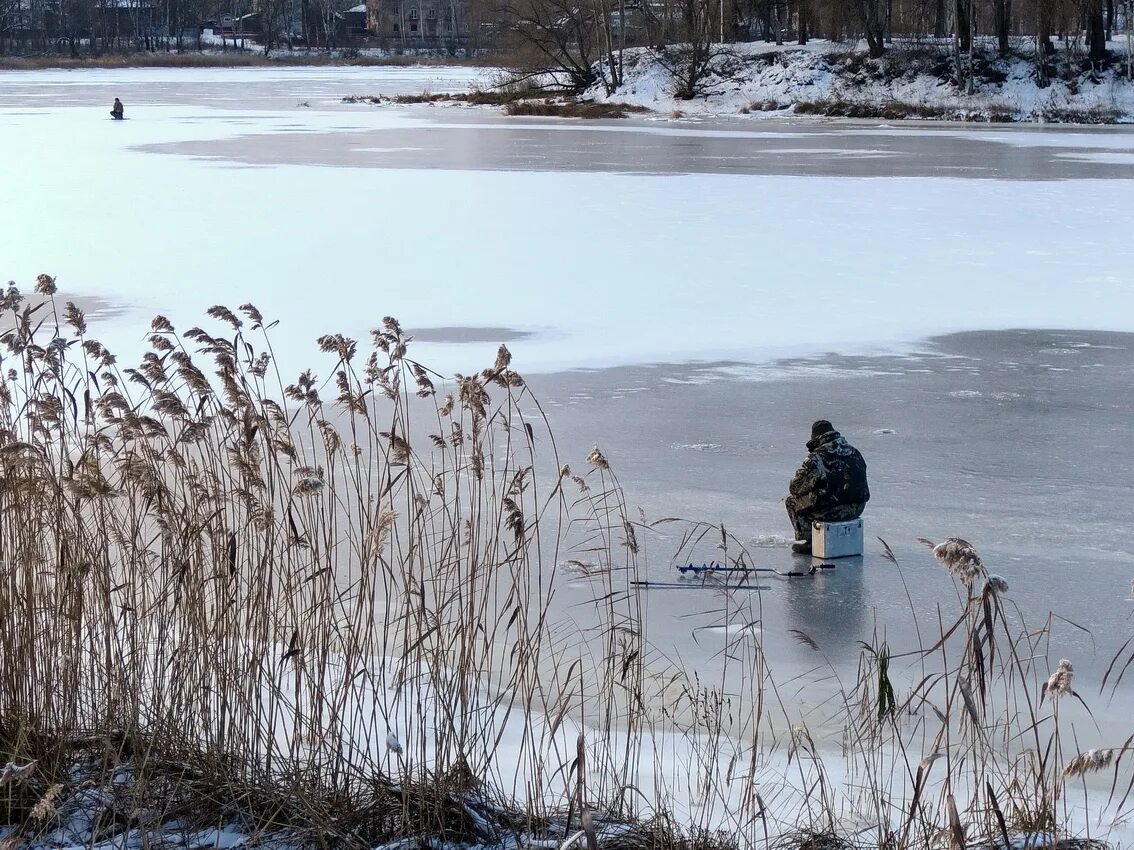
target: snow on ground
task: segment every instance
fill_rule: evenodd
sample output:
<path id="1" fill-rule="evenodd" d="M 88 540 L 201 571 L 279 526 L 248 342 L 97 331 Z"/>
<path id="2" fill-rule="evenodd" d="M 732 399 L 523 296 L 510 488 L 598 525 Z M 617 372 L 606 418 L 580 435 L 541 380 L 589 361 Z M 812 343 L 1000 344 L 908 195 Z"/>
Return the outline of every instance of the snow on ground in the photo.
<path id="1" fill-rule="evenodd" d="M 1134 120 L 1134 87 L 1110 71 L 1099 74 L 1096 80 L 1083 73 L 1070 82 L 1055 79 L 1046 89 L 1036 86 L 1034 65 L 1026 56 L 994 61 L 991 66 L 1004 81 L 982 83 L 974 94 L 967 95 L 947 78 L 953 66 L 947 55 L 934 59 L 892 51 L 880 59 L 865 62 L 861 50 L 814 39 L 806 45 L 735 44 L 722 48 L 712 64 L 715 73 L 706 83 L 703 95 L 687 101 L 674 98 L 674 79 L 648 48 L 638 48 L 625 52 L 625 83 L 609 97 L 599 83 L 586 94 L 591 98 L 631 103 L 666 113 L 677 111 L 690 116 L 734 115 L 750 109 L 787 108 L 798 103 L 831 101 L 877 106 L 896 104 L 945 110 L 953 117 L 1011 116 L 1013 120 L 1042 121 L 1071 110 L 1080 112 L 1113 111 L 1124 121 Z M 1110 45 L 1115 55 L 1124 56 L 1125 45 L 1115 42 Z"/>
<path id="2" fill-rule="evenodd" d="M 662 721 L 630 735 L 616 727 L 607 733 L 576 722 L 570 715 L 555 719 L 510 700 L 508 693 L 470 692 L 465 716 L 452 716 L 444 686 L 422 669 L 402 679 L 397 658 L 370 659 L 367 677 L 343 668 L 340 657 L 332 655 L 326 667 L 278 668 L 264 679 L 262 712 L 248 727 L 276 740 L 275 760 L 279 771 L 313 769 L 329 756 L 322 748 L 343 745 L 345 759 L 357 766 L 375 766 L 397 786 L 435 765 L 435 740 L 466 726 L 471 741 L 492 751 L 491 766 L 483 769 L 484 752 L 468 752 L 474 771 L 505 797 L 563 811 L 574 789 L 573 764 L 579 735 L 588 754 L 588 789 L 602 785 L 596 761 L 640 753 L 629 772 L 619 776 L 636 790 L 631 809 L 646 818 L 657 806 L 686 827 L 726 830 L 742 841 L 805 827 L 804 814 L 830 805 L 840 829 L 871 835 L 883 821 L 900 822 L 905 810 L 889 808 L 889 801 L 909 800 L 917 762 L 932 752 L 942 756 L 928 732 L 907 731 L 905 753 L 880 740 L 847 737 L 845 748 L 815 746 L 808 721 L 802 719 L 784 737 L 764 735 L 757 744 L 750 736 L 707 735 L 703 724 Z M 44 833 L 16 845 L 31 850 L 130 850 L 148 847 L 263 847 L 278 850 L 301 845 L 281 827 L 258 833 L 239 821 L 207 826 L 163 819 L 160 812 L 139 812 L 119 829 L 108 813 L 122 811 L 134 781 L 131 765 L 121 764 L 106 777 L 76 765 L 66 791 L 40 822 Z M 1134 829 L 1106 799 L 1111 778 L 1105 772 L 1068 785 L 1074 792 L 1058 804 L 1066 834 L 1107 838 L 1119 848 L 1130 847 Z M 921 800 L 931 813 L 947 787 L 969 819 L 967 808 L 985 789 L 958 770 L 947 782 L 945 761 L 927 772 Z M 336 710 L 318 712 L 305 700 L 303 729 L 296 724 L 294 694 L 318 691 Z M 557 847 L 541 835 L 506 834 L 481 846 Z M 986 753 L 992 776 L 1012 773 L 1012 759 L 997 747 Z M 759 826 L 747 820 L 752 791 L 761 795 Z M 276 646 L 265 657 L 277 659 L 286 647 Z M 0 841 L 12 834 L 11 827 L 0 827 Z M 852 716 L 857 703 L 851 693 L 847 710 Z M 823 801 L 816 802 L 816 786 L 821 780 Z M 910 724 L 924 706 L 900 722 Z M 263 678 L 259 659 L 250 666 Z M 960 752 L 966 745 L 959 739 L 951 745 Z M 737 693 L 734 710 L 746 704 Z M 1041 720 L 1042 736 L 1051 728 Z"/>
<path id="3" fill-rule="evenodd" d="M 685 827 L 724 830 L 743 842 L 806 828 L 805 813 L 830 805 L 838 829 L 870 835 L 886 820 L 899 823 L 905 811 L 889 809 L 889 801 L 909 800 L 917 761 L 935 751 L 927 738 L 909 735 L 911 750 L 900 754 L 887 744 L 868 749 L 815 748 L 805 721 L 781 741 L 754 749 L 751 741 L 690 731 L 646 729 L 639 743 L 641 756 L 627 776 L 635 790 L 634 811 L 647 819 L 656 807 Z M 133 769 L 124 763 L 104 776 L 83 779 L 89 769 L 76 766 L 69 786 L 42 820 L 43 833 L 12 845 L 31 850 L 133 850 L 152 846 L 198 848 L 264 847 L 275 850 L 308 845 L 280 827 L 259 831 L 238 820 L 209 826 L 162 819 L 159 812 L 138 813 L 118 830 L 111 812 L 121 812 L 133 784 Z M 521 800 L 541 788 L 550 811 L 563 810 L 573 790 L 572 767 L 577 736 L 582 735 L 590 760 L 602 749 L 595 744 L 605 735 L 566 718 L 556 723 L 538 712 L 525 718 L 519 706 L 509 706 L 504 695 L 482 695 L 486 700 L 467 716 L 491 731 L 496 743 L 492 769 L 485 775 L 491 787 Z M 298 736 L 286 705 L 263 713 L 275 719 L 280 764 L 304 766 L 303 752 L 310 747 L 313 765 L 318 757 L 310 741 L 321 733 L 381 756 L 351 764 L 381 765 L 380 770 L 397 785 L 408 777 L 407 761 L 419 769 L 431 761 L 401 746 L 416 739 L 410 727 L 437 728 L 438 704 L 427 687 L 400 691 L 354 688 L 326 728 Z M 1070 796 L 1059 802 L 1063 835 L 1103 837 L 1119 850 L 1132 846 L 1134 827 L 1107 801 L 1108 775 L 1099 775 L 1069 785 Z M 968 818 L 967 806 L 984 792 L 960 771 L 947 781 L 945 761 L 928 771 L 920 800 L 931 812 L 948 789 Z M 546 834 L 527 835 L 507 832 L 473 847 L 558 847 Z M 375 735 L 370 721 L 396 714 L 403 719 L 388 736 Z M 606 741 L 615 757 L 635 749 L 617 729 Z M 752 790 L 761 795 L 758 829 L 743 816 Z M 265 691 L 265 707 L 294 688 L 294 678 L 286 673 L 276 694 Z M 990 751 L 991 775 L 1012 770 L 1008 756 Z M 537 775 L 531 771 L 533 744 L 546 749 Z M 617 833 L 621 827 L 598 820 L 600 835 Z M 353 736 L 336 723 L 361 723 Z M 0 840 L 13 836 L 13 827 L 0 827 Z M 815 801 L 817 783 L 823 786 L 823 802 Z M 445 848 L 469 847 L 437 842 L 427 845 Z M 880 780 L 875 796 L 864 790 Z M 389 658 L 385 663 L 393 670 L 399 663 Z"/>

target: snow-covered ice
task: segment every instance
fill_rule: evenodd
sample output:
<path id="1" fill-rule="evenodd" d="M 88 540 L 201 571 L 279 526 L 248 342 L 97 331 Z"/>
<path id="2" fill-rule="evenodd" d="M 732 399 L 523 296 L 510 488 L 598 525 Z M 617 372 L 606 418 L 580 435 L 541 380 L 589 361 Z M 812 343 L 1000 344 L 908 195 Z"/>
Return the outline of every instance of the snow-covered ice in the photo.
<path id="1" fill-rule="evenodd" d="M 384 314 L 396 314 L 407 327 L 501 326 L 531 333 L 510 343 L 522 368 L 531 371 L 656 361 L 763 360 L 775 355 L 884 348 L 955 330 L 1016 326 L 1134 330 L 1134 292 L 1126 281 L 1134 250 L 1127 237 L 1132 218 L 1121 181 L 964 179 L 980 168 L 979 153 L 1005 158 L 1020 146 L 1054 141 L 1065 164 L 1096 147 L 1134 148 L 1134 133 L 972 133 L 976 153 L 967 165 L 941 162 L 943 177 L 875 178 L 857 176 L 862 163 L 908 160 L 907 154 L 879 160 L 877 142 L 902 131 L 829 125 L 827 131 L 799 125 L 660 126 L 656 121 L 591 126 L 526 120 L 515 125 L 478 110 L 383 109 L 339 104 L 338 93 L 468 84 L 470 71 L 407 69 L 60 72 L 21 73 L 0 78 L 0 112 L 5 128 L 0 176 L 9 198 L 4 215 L 4 276 L 26 285 L 42 270 L 57 274 L 64 289 L 103 296 L 147 315 L 161 310 L 190 323 L 211 303 L 252 301 L 283 322 L 286 375 L 305 362 L 307 341 L 332 329 L 360 336 Z M 821 161 L 826 176 L 675 171 L 668 158 L 712 140 L 746 157 L 764 151 L 773 162 Z M 602 156 L 649 137 L 650 174 L 605 173 L 560 167 L 560 159 Z M 494 343 L 423 343 L 421 356 L 445 372 L 491 356 Z M 482 169 L 500 145 L 523 144 L 505 172 Z M 121 91 L 130 121 L 105 121 L 105 95 Z M 233 156 L 226 144 L 253 151 L 283 145 L 279 159 Z M 132 318 L 97 331 L 114 344 L 134 342 L 115 333 L 138 323 Z M 918 159 L 927 170 L 939 155 L 934 136 L 925 136 Z M 439 152 L 460 131 L 463 166 Z M 805 158 L 787 138 L 819 143 Z"/>
<path id="2" fill-rule="evenodd" d="M 1062 546 L 1094 564 L 1101 597 L 1132 559 L 1099 536 L 1105 505 L 1129 499 L 1128 459 L 1112 453 L 1123 403 L 1095 387 L 1083 398 L 1065 393 L 1090 379 L 1055 348 L 1083 351 L 1081 369 L 1105 358 L 1073 333 L 1027 366 L 1024 381 L 993 353 L 924 355 L 923 338 L 949 331 L 1033 327 L 1134 331 L 1130 189 L 1131 131 L 919 130 L 838 122 L 762 121 L 672 125 L 656 119 L 593 125 L 551 121 L 505 121 L 489 110 L 344 106 L 340 95 L 465 86 L 470 71 L 429 70 L 42 72 L 0 76 L 3 275 L 28 289 L 39 271 L 56 274 L 63 289 L 99 297 L 132 312 L 95 321 L 92 332 L 127 357 L 144 342 L 144 319 L 159 311 L 186 328 L 211 304 L 252 302 L 281 322 L 275 337 L 285 379 L 314 361 L 314 337 L 334 330 L 361 337 L 387 313 L 424 332 L 418 355 L 443 373 L 486 365 L 505 338 L 522 373 L 618 365 L 731 360 L 683 367 L 648 383 L 620 373 L 608 397 L 595 379 L 559 400 L 558 413 L 586 408 L 630 461 L 625 481 L 648 486 L 661 477 L 649 427 L 663 433 L 666 456 L 695 456 L 665 484 L 635 495 L 720 510 L 769 560 L 783 553 L 785 523 L 768 481 L 752 482 L 753 457 L 790 463 L 803 448 L 781 442 L 807 405 L 838 405 L 860 432 L 888 445 L 868 445 L 879 485 L 871 521 L 910 538 L 947 523 L 984 524 L 982 542 L 1004 535 L 998 554 L 1019 599 L 1042 600 Z M 785 626 L 806 624 L 840 664 L 857 651 L 848 637 L 905 608 L 884 573 L 850 568 L 824 576 L 798 593 L 771 593 L 760 629 L 790 674 L 808 662 L 791 655 Z M 704 647 L 678 646 L 691 663 L 710 662 L 737 624 L 713 619 L 704 599 L 692 624 L 687 596 L 651 599 L 653 622 L 702 628 Z M 1046 414 L 1035 450 L 1050 469 L 1019 469 L 1026 446 L 990 444 L 1007 415 L 998 405 L 1010 405 L 1013 423 Z M 1109 430 L 1094 437 L 1120 481 L 1107 479 L 1096 455 L 1068 446 L 1065 428 L 1081 409 L 1099 409 Z M 944 578 L 908 566 L 922 585 L 918 613 L 931 618 Z M 106 121 L 107 94 L 125 100 L 129 122 Z M 828 357 L 892 351 L 918 352 L 917 359 Z M 1059 605 L 1091 609 L 1079 585 Z M 927 435 L 937 435 L 936 469 L 925 465 Z M 696 393 L 694 416 L 669 393 Z M 1110 606 L 1097 617 L 1107 629 L 1122 621 Z M 912 160 L 910 177 L 876 176 Z M 1070 506 L 1078 519 L 1052 523 L 1053 511 Z M 761 402 L 735 400 L 760 382 Z M 1005 160 L 1020 171 L 1009 179 L 995 170 Z M 637 170 L 624 166 L 628 148 L 641 160 Z M 583 578 L 563 595 L 586 596 Z M 832 391 L 832 379 L 857 377 Z"/>

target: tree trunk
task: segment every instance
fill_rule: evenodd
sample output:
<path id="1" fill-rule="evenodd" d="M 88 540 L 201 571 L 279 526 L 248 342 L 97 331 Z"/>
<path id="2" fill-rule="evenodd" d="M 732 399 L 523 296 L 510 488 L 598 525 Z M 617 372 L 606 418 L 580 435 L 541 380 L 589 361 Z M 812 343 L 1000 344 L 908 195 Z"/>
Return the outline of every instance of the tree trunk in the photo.
<path id="1" fill-rule="evenodd" d="M 970 27 L 967 52 L 967 68 L 966 93 L 970 95 L 974 93 L 975 84 L 974 65 L 974 37 L 975 33 L 972 30 L 972 24 L 975 18 L 975 10 L 973 6 L 973 0 L 966 0 L 967 6 L 967 16 L 970 23 Z"/>
<path id="2" fill-rule="evenodd" d="M 624 0 L 619 0 L 619 45 L 618 68 L 617 75 L 620 81 L 623 75 L 623 57 L 626 46 L 626 38 L 627 22 L 625 5 Z"/>
<path id="3" fill-rule="evenodd" d="M 1010 0 L 994 0 L 993 6 L 998 44 L 998 51 L 1001 56 L 1005 56 L 1009 53 L 1010 47 L 1009 41 L 1011 8 Z"/>
<path id="4" fill-rule="evenodd" d="M 1045 88 L 1049 82 L 1046 61 L 1048 56 L 1054 53 L 1054 47 L 1051 41 L 1050 20 L 1049 11 L 1046 7 L 1046 0 L 1038 0 L 1037 5 L 1036 47 L 1035 53 L 1037 84 L 1040 88 Z"/>
<path id="5" fill-rule="evenodd" d="M 737 0 L 721 0 L 720 4 L 722 19 L 720 30 L 721 32 L 722 42 L 732 43 L 738 40 L 738 5 Z"/>
<path id="6" fill-rule="evenodd" d="M 868 53 L 871 58 L 879 58 L 884 55 L 885 49 L 883 29 L 879 23 L 866 28 L 865 35 L 868 45 Z"/>
<path id="7" fill-rule="evenodd" d="M 593 9 L 599 24 L 600 51 L 605 53 L 610 73 L 609 80 L 604 76 L 604 85 L 608 96 L 614 93 L 622 83 L 619 72 L 620 66 L 615 56 L 615 43 L 610 25 L 611 9 L 607 4 L 606 0 L 594 0 Z"/>
<path id="8" fill-rule="evenodd" d="M 960 52 L 968 52 L 971 40 L 971 26 L 969 18 L 968 0 L 955 0 L 955 36 L 957 40 L 958 48 Z"/>
<path id="9" fill-rule="evenodd" d="M 880 0 L 857 0 L 857 9 L 868 46 L 868 53 L 871 58 L 880 58 L 885 53 L 885 24 L 884 13 L 879 7 Z"/>
<path id="10" fill-rule="evenodd" d="M 1107 55 L 1106 46 L 1106 36 L 1102 0 L 1092 0 L 1088 9 L 1087 33 L 1089 48 L 1089 59 L 1093 62 L 1101 62 L 1105 60 Z"/>
<path id="11" fill-rule="evenodd" d="M 934 37 L 939 39 L 945 37 L 946 33 L 946 7 L 945 0 L 936 0 L 935 4 Z"/>
<path id="12" fill-rule="evenodd" d="M 1134 25 L 1134 4 L 1130 0 L 1126 0 L 1124 7 L 1124 17 L 1126 29 L 1126 45 L 1127 49 L 1126 60 L 1126 77 L 1128 83 L 1132 78 L 1132 71 L 1134 71 L 1134 36 L 1134 31 L 1131 30 Z"/>

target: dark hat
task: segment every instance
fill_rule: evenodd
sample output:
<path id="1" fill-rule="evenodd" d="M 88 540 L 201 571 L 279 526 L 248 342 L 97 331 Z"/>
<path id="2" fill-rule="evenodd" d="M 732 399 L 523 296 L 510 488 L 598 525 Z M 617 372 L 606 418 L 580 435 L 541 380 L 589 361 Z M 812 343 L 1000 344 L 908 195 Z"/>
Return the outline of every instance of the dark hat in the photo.
<path id="1" fill-rule="evenodd" d="M 832 424 L 827 420 L 821 419 L 814 422 L 811 427 L 811 439 L 815 440 L 825 434 L 835 430 Z"/>

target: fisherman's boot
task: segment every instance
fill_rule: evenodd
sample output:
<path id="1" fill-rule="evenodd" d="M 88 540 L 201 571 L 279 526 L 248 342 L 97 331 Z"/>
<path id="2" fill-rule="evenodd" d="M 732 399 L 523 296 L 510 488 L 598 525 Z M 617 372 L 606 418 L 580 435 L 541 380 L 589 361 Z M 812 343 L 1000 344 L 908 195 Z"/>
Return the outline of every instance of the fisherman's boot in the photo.
<path id="1" fill-rule="evenodd" d="M 791 546 L 791 553 L 801 555 L 812 555 L 811 522 L 810 518 L 801 516 L 793 510 L 788 510 L 796 533 L 796 539 Z"/>

